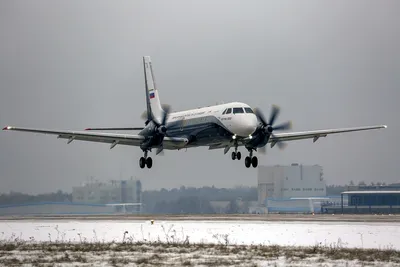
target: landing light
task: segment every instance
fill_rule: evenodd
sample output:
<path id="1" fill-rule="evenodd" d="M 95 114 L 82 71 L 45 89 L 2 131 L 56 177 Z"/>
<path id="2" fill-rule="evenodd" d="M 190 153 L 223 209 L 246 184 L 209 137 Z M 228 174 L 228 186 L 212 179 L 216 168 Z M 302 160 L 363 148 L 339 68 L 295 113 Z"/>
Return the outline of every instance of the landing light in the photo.
<path id="1" fill-rule="evenodd" d="M 233 135 L 232 138 L 233 139 L 235 140 L 236 139 L 236 135 Z"/>
<path id="2" fill-rule="evenodd" d="M 249 135 L 249 139 L 252 139 L 252 135 Z"/>

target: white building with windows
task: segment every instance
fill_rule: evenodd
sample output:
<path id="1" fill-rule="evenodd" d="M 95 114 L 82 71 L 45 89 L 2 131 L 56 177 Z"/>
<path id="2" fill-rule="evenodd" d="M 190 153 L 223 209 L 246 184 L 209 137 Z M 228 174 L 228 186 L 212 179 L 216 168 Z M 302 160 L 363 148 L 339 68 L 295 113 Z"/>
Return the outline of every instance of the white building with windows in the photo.
<path id="1" fill-rule="evenodd" d="M 0 216 L 29 215 L 57 215 L 94 214 L 98 215 L 103 214 L 140 214 L 142 210 L 142 188 L 140 180 L 128 180 L 112 181 L 108 183 L 93 181 L 73 188 L 72 197 L 72 202 L 42 202 L 5 205 L 0 205 Z"/>
<path id="2" fill-rule="evenodd" d="M 258 204 L 261 206 L 267 206 L 268 209 L 273 207 L 268 207 L 268 203 L 286 207 L 290 210 L 291 207 L 297 207 L 293 210 L 301 210 L 298 206 L 305 206 L 299 203 L 308 203 L 304 210 L 314 210 L 310 208 L 309 201 L 322 200 L 326 197 L 326 184 L 323 178 L 323 174 L 322 167 L 318 165 L 305 165 L 293 164 L 289 166 L 282 166 L 278 165 L 274 166 L 258 166 Z"/>

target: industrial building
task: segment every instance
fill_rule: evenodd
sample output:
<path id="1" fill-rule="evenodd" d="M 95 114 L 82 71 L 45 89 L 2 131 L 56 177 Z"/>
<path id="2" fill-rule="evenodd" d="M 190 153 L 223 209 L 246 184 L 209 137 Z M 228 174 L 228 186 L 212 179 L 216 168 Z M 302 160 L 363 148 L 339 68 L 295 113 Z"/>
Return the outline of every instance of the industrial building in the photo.
<path id="1" fill-rule="evenodd" d="M 72 201 L 77 203 L 96 204 L 126 203 L 141 203 L 142 188 L 140 180 L 121 180 L 119 181 L 113 180 L 108 183 L 94 181 L 86 183 L 81 186 L 73 187 L 72 197 Z"/>
<path id="2" fill-rule="evenodd" d="M 330 213 L 373 213 L 378 214 L 389 213 L 400 213 L 400 190 L 386 191 L 382 190 L 372 191 L 346 191 L 341 193 L 341 205 L 333 207 L 328 205 L 324 205 L 323 209 Z"/>
<path id="3" fill-rule="evenodd" d="M 108 183 L 100 182 L 89 182 L 77 187 L 73 187 L 72 198 L 72 202 L 49 202 L 29 203 L 6 205 L 0 205 L 0 216 L 19 215 L 41 215 L 90 214 L 127 214 L 125 213 L 136 214 L 141 213 L 142 209 L 142 188 L 140 180 L 124 180 L 116 181 L 114 180 Z"/>
<path id="4" fill-rule="evenodd" d="M 258 205 L 266 207 L 267 212 L 314 212 L 320 209 L 320 203 L 329 200 L 326 196 L 326 184 L 323 178 L 323 171 L 321 166 L 317 165 L 300 165 L 295 163 L 288 166 L 259 166 L 258 171 Z"/>

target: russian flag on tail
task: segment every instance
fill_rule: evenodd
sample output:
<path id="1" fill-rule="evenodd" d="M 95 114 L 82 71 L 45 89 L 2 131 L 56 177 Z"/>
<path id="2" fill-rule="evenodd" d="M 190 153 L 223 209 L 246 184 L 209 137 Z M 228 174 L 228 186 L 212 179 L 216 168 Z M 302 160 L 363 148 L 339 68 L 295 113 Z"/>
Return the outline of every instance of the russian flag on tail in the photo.
<path id="1" fill-rule="evenodd" d="M 151 92 L 150 95 L 150 99 L 154 98 L 155 96 L 154 92 Z"/>

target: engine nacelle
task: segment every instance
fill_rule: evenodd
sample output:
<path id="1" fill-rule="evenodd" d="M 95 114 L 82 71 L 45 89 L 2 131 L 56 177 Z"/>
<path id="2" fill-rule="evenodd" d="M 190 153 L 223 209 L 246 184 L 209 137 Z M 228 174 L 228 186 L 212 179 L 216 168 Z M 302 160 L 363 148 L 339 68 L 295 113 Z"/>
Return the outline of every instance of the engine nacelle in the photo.
<path id="1" fill-rule="evenodd" d="M 161 134 L 165 134 L 167 130 L 167 128 L 166 127 L 162 125 L 163 126 L 158 127 L 157 131 Z"/>

